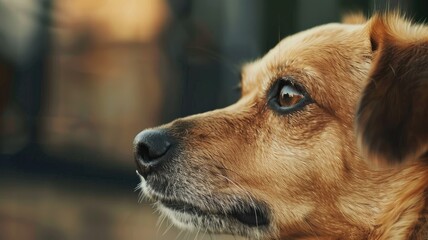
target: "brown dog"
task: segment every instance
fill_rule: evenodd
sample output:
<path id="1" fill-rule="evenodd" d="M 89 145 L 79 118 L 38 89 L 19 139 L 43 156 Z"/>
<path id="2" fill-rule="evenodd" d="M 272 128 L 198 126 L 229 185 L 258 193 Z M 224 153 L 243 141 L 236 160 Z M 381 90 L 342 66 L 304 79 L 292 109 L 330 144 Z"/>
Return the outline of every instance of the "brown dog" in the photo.
<path id="1" fill-rule="evenodd" d="M 374 16 L 368 21 L 360 17 L 352 17 L 352 23 L 323 25 L 286 38 L 262 58 L 244 66 L 242 74 L 242 98 L 236 103 L 226 108 L 179 119 L 160 127 L 143 131 L 135 139 L 136 160 L 142 181 L 139 186 L 147 197 L 156 201 L 157 207 L 179 227 L 190 229 L 203 229 L 210 232 L 239 234 L 254 239 L 428 239 L 427 205 L 428 168 L 427 164 L 428 94 L 428 29 L 424 26 L 414 25 L 395 14 Z M 366 164 L 370 162 L 408 162 L 399 167 L 385 170 L 374 170 Z M 359 151 L 357 138 L 365 151 Z M 357 119 L 357 131 L 354 130 L 354 119 Z"/>

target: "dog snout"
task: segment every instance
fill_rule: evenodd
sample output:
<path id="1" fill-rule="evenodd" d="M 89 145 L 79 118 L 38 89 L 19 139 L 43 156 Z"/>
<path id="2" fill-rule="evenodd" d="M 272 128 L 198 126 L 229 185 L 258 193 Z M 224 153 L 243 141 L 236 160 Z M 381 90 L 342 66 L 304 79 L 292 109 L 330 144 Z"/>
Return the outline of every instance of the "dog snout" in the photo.
<path id="1" fill-rule="evenodd" d="M 149 130 L 145 130 L 141 132 L 135 137 L 134 142 L 134 151 L 136 161 L 140 168 L 141 174 L 146 175 L 153 169 L 160 165 L 162 162 L 166 161 L 168 153 L 172 147 L 174 142 L 172 138 L 169 134 L 164 131 L 160 130 L 155 130 L 151 129 Z"/>

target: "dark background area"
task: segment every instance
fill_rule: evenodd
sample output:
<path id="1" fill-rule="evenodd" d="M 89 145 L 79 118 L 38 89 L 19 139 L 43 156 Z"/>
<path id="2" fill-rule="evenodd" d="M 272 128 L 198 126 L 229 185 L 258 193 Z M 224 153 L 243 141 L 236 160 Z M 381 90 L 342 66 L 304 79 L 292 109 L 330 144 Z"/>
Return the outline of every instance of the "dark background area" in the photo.
<path id="1" fill-rule="evenodd" d="M 242 64 L 260 57 L 286 36 L 323 23 L 338 22 L 344 13 L 358 11 L 369 15 L 373 12 L 399 8 L 416 21 L 426 21 L 428 8 L 426 0 L 402 1 L 334 0 L 152 0 L 130 1 L 76 0 L 28 0 L 0 1 L 0 239 L 175 239 L 180 232 L 165 223 L 156 228 L 157 215 L 146 202 L 138 202 L 138 193 L 133 191 L 138 183 L 133 160 L 132 143 L 134 136 L 143 129 L 165 123 L 176 118 L 227 106 L 237 100 L 239 95 L 235 88 L 239 81 L 239 69 Z M 184 232 L 178 239 L 195 238 Z M 215 239 L 229 239 L 223 236 Z"/>

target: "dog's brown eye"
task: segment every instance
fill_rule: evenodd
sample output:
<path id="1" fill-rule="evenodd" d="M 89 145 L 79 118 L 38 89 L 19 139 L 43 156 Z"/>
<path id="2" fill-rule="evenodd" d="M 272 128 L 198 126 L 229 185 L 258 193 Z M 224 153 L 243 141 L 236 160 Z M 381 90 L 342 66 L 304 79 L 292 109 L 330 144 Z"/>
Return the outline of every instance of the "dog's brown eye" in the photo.
<path id="1" fill-rule="evenodd" d="M 304 99 L 304 95 L 301 93 L 290 83 L 291 84 L 287 84 L 282 87 L 278 96 L 278 104 L 282 107 L 291 107 L 297 104 Z"/>
<path id="2" fill-rule="evenodd" d="M 268 95 L 269 101 L 268 103 L 271 108 L 277 112 L 283 114 L 287 114 L 302 108 L 308 104 L 313 103 L 310 97 L 301 85 L 297 83 L 293 78 L 287 77 L 288 78 L 279 79 L 271 88 Z"/>

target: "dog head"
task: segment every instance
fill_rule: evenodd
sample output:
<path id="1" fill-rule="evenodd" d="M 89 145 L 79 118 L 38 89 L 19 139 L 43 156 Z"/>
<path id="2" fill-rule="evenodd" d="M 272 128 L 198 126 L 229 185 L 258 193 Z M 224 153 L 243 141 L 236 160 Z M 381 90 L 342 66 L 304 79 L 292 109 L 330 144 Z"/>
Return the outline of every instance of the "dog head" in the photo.
<path id="1" fill-rule="evenodd" d="M 238 234 L 252 238 L 304 237 L 323 234 L 359 239 L 365 236 L 375 221 L 372 214 L 380 210 L 365 203 L 354 204 L 351 196 L 363 184 L 368 190 L 372 183 L 364 179 L 376 175 L 368 169 L 358 149 L 354 127 L 355 111 L 368 78 L 377 74 L 377 68 L 385 67 L 378 61 L 383 43 L 375 44 L 372 30 L 376 25 L 373 20 L 363 24 L 327 24 L 285 38 L 262 58 L 244 66 L 242 70 L 242 95 L 238 102 L 226 108 L 179 119 L 168 124 L 139 133 L 134 142 L 136 160 L 141 178 L 140 186 L 145 195 L 156 202 L 157 207 L 178 226 L 189 229 L 205 229 L 209 232 Z M 364 112 L 367 108 L 365 103 L 370 87 L 366 87 L 358 120 L 365 129 L 372 125 L 367 122 Z M 368 202 L 373 196 L 362 196 Z"/>

